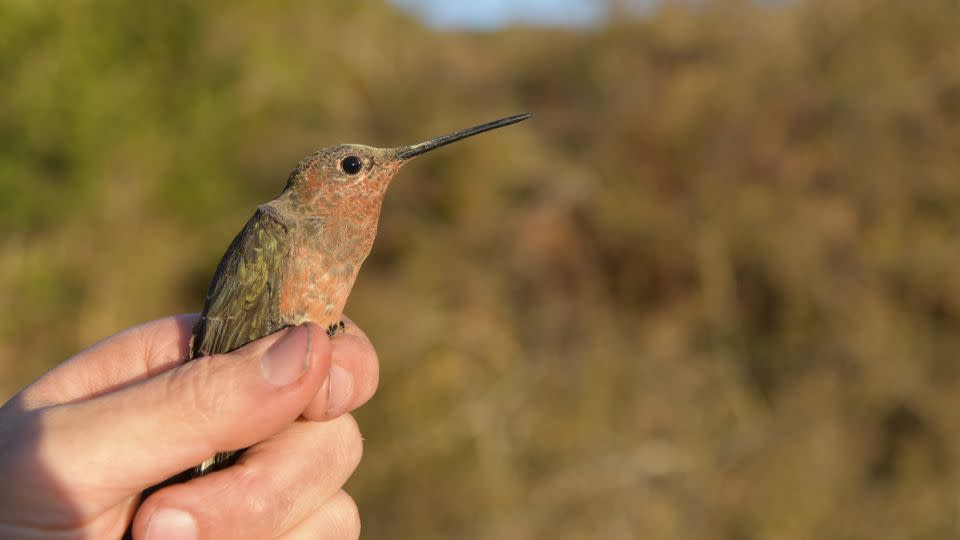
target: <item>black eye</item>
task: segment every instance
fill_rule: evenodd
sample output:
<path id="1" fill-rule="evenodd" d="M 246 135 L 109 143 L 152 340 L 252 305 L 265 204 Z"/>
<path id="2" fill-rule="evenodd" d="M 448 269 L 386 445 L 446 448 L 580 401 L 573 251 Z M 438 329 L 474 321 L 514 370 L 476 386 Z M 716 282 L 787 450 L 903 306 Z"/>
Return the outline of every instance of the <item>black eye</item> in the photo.
<path id="1" fill-rule="evenodd" d="M 349 175 L 356 175 L 362 168 L 362 162 L 360 158 L 353 155 L 351 155 L 341 159 L 340 166 L 343 172 Z"/>

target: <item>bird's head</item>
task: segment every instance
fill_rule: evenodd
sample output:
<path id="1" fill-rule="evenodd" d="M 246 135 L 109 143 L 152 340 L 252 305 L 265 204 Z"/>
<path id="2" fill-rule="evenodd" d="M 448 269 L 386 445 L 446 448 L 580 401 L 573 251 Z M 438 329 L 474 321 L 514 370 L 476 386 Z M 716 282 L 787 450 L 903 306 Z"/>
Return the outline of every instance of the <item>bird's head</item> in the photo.
<path id="1" fill-rule="evenodd" d="M 401 166 L 417 156 L 437 148 L 483 132 L 506 126 L 530 118 L 531 114 L 520 114 L 497 120 L 445 135 L 412 145 L 393 148 L 380 148 L 356 144 L 343 144 L 326 147 L 303 160 L 289 177 L 286 191 L 303 205 L 314 208 L 335 207 L 353 202 L 365 201 L 376 202 L 377 209 L 390 182 Z"/>

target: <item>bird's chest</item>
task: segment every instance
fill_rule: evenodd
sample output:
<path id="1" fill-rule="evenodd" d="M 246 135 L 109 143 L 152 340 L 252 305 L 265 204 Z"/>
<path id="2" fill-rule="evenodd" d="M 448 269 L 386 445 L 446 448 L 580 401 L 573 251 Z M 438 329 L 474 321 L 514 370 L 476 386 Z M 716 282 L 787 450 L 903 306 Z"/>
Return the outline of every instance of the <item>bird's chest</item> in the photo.
<path id="1" fill-rule="evenodd" d="M 344 307 L 355 280 L 360 262 L 355 253 L 339 253 L 322 249 L 304 242 L 298 242 L 292 247 L 281 286 L 280 309 L 287 324 L 299 324 L 303 322 L 310 321 L 325 327 L 336 324 L 341 320 Z"/>

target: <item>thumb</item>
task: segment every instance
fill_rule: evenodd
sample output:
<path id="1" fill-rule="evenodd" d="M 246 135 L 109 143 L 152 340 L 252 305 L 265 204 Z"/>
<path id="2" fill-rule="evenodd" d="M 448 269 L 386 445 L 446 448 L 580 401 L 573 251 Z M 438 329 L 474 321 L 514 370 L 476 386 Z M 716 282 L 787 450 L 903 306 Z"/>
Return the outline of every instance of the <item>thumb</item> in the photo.
<path id="1" fill-rule="evenodd" d="M 89 479 L 88 489 L 117 489 L 117 496 L 126 496 L 198 464 L 218 452 L 248 447 L 274 434 L 296 419 L 312 399 L 327 394 L 331 347 L 326 334 L 315 324 L 308 323 L 301 326 L 285 329 L 228 354 L 203 357 L 130 387 L 84 402 L 48 409 L 44 424 L 43 451 L 62 478 Z"/>

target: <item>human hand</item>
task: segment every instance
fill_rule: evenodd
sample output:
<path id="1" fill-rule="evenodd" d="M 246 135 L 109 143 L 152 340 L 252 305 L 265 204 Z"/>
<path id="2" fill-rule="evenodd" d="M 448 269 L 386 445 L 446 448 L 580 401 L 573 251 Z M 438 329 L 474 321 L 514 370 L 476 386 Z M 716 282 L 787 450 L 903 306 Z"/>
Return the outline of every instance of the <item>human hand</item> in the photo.
<path id="1" fill-rule="evenodd" d="M 329 340 L 324 329 L 310 323 L 278 332 L 228 354 L 205 357 L 183 364 L 196 314 L 158 320 L 121 332 L 85 350 L 31 384 L 0 408 L 0 538 L 120 538 L 132 518 L 134 537 L 154 540 L 206 538 L 355 538 L 360 534 L 356 504 L 340 489 L 360 461 L 362 445 L 358 427 L 348 412 L 368 401 L 379 382 L 377 356 L 365 334 L 349 321 L 343 334 Z M 233 466 L 185 483 L 164 487 L 138 505 L 140 492 L 222 451 L 250 447 Z"/>

